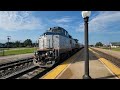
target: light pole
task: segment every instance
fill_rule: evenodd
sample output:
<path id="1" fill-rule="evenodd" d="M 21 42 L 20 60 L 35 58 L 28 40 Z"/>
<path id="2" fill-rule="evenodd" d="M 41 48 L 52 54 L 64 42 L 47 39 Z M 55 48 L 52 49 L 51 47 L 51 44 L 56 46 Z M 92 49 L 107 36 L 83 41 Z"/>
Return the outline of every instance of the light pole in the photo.
<path id="1" fill-rule="evenodd" d="M 21 46 L 21 40 L 19 40 L 19 49 Z"/>
<path id="2" fill-rule="evenodd" d="M 84 25 L 85 31 L 84 35 L 85 43 L 85 67 L 84 65 L 85 69 L 83 77 L 83 79 L 91 79 L 91 77 L 89 75 L 89 51 L 88 47 L 89 49 L 88 44 L 88 23 L 89 17 L 91 13 L 91 11 L 82 11 L 82 16 L 84 20 Z"/>
<path id="3" fill-rule="evenodd" d="M 7 36 L 8 42 L 8 50 L 9 48 L 9 41 L 11 36 Z"/>

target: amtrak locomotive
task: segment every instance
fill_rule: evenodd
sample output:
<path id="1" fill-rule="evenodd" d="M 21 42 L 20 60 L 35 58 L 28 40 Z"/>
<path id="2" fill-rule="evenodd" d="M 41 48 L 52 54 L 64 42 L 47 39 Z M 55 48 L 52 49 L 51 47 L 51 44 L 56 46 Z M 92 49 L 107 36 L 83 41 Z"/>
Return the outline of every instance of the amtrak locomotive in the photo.
<path id="1" fill-rule="evenodd" d="M 79 49 L 83 47 L 83 45 L 79 44 L 77 39 L 73 39 L 71 35 L 69 35 L 69 34 L 64 28 L 60 27 L 52 27 L 54 28 L 49 28 L 44 34 L 40 36 L 38 41 L 39 45 L 39 49 L 35 52 L 34 64 L 38 66 L 43 66 L 47 67 L 48 65 L 48 67 L 53 65 L 61 60 L 65 55 L 69 55 L 73 52 L 75 52 L 79 50 Z"/>

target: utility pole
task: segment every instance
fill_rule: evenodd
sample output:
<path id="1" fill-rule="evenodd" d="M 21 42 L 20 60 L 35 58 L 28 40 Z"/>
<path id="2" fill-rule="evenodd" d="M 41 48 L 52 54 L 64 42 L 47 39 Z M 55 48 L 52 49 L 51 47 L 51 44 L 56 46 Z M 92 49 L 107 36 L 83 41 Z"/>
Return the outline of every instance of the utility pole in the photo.
<path id="1" fill-rule="evenodd" d="M 21 46 L 21 40 L 19 40 L 19 49 Z"/>
<path id="2" fill-rule="evenodd" d="M 11 37 L 12 36 L 7 36 L 8 44 L 7 45 L 9 51 L 9 41 Z"/>

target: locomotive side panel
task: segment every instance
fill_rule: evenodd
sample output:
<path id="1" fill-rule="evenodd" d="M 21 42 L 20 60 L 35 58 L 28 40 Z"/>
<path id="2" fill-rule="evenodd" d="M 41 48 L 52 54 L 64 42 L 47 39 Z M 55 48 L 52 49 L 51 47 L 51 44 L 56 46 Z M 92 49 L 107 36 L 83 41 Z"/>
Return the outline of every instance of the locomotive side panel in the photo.
<path id="1" fill-rule="evenodd" d="M 60 49 L 60 45 L 58 44 L 60 44 L 59 39 L 60 35 L 55 35 L 51 36 L 53 37 L 53 48 L 56 49 Z"/>
<path id="2" fill-rule="evenodd" d="M 69 38 L 64 36 L 60 36 L 59 40 L 60 39 L 59 41 L 61 42 L 59 42 L 60 46 L 60 53 L 64 53 L 70 51 L 71 51 L 71 47 L 70 40 Z"/>
<path id="3" fill-rule="evenodd" d="M 48 49 L 53 48 L 52 36 L 50 35 L 46 35 L 47 39 L 46 48 Z"/>
<path id="4" fill-rule="evenodd" d="M 42 36 L 39 38 L 39 49 L 44 49 L 45 43 L 44 45 L 45 41 L 44 43 L 45 40 L 43 39 L 46 37 Z"/>
<path id="5" fill-rule="evenodd" d="M 74 39 L 70 40 L 72 41 L 71 46 L 73 50 L 75 47 L 76 42 L 75 41 Z"/>

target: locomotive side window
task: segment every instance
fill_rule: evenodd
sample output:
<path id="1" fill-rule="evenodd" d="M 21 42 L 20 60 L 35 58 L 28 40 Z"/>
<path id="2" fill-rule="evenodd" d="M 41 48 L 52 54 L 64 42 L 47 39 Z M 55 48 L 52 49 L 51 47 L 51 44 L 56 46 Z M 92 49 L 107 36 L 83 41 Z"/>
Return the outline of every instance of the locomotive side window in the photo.
<path id="1" fill-rule="evenodd" d="M 67 33 L 66 31 L 66 36 L 69 37 L 68 31 Z"/>
<path id="2" fill-rule="evenodd" d="M 65 34 L 67 37 L 67 32 L 65 30 Z"/>

